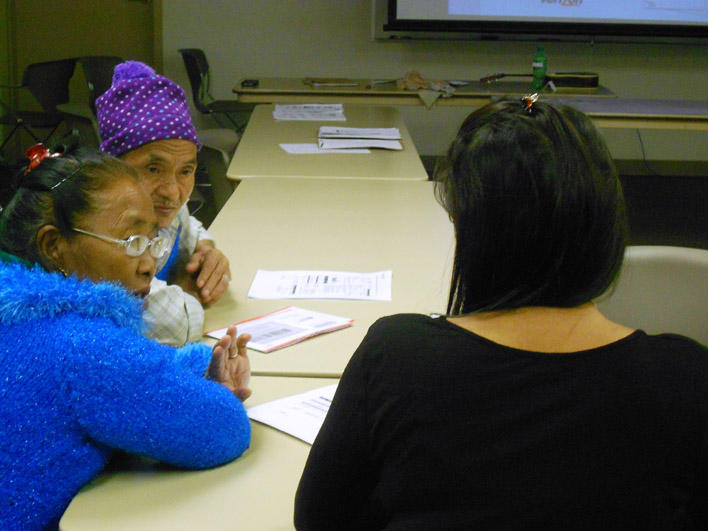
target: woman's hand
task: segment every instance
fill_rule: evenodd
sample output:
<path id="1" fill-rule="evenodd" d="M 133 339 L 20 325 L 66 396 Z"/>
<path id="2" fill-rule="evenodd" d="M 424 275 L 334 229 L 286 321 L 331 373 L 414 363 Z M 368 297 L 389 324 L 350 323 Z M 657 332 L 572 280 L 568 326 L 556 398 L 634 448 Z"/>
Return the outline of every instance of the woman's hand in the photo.
<path id="1" fill-rule="evenodd" d="M 232 325 L 214 347 L 211 360 L 205 375 L 207 379 L 220 383 L 233 392 L 240 400 L 244 401 L 251 395 L 251 391 L 248 387 L 250 378 L 250 364 L 247 354 L 246 345 L 251 338 L 249 334 L 236 335 L 237 331 L 236 326 Z"/>

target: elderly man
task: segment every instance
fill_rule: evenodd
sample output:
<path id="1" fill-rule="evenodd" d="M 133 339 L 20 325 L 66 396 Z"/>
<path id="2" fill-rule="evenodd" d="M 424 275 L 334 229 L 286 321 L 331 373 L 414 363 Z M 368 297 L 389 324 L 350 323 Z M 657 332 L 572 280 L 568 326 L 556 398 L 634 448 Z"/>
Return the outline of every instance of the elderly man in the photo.
<path id="1" fill-rule="evenodd" d="M 101 140 L 101 150 L 123 159 L 137 170 L 143 187 L 151 197 L 160 228 L 160 235 L 170 238 L 171 249 L 157 264 L 158 272 L 152 283 L 144 316 L 149 336 L 165 344 L 178 345 L 199 340 L 203 333 L 204 307 L 218 300 L 227 288 L 230 277 L 229 260 L 216 248 L 212 239 L 199 221 L 189 215 L 186 203 L 194 187 L 198 150 L 201 146 L 192 123 L 185 93 L 175 82 L 156 74 L 152 68 L 140 62 L 129 61 L 116 66 L 111 88 L 95 101 Z"/>

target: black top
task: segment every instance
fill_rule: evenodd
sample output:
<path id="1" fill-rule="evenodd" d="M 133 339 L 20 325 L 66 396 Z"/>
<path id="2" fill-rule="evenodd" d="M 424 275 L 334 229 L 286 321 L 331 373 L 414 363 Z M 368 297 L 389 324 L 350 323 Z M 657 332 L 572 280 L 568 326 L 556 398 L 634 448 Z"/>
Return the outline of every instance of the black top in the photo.
<path id="1" fill-rule="evenodd" d="M 297 492 L 294 519 L 299 530 L 320 529 L 494 529 L 708 529 L 708 349 L 687 338 L 674 335 L 649 336 L 640 330 L 621 340 L 598 349 L 562 354 L 535 353 L 501 346 L 439 318 L 407 314 L 380 319 L 371 328 L 345 370 L 325 422 L 313 446 Z"/>

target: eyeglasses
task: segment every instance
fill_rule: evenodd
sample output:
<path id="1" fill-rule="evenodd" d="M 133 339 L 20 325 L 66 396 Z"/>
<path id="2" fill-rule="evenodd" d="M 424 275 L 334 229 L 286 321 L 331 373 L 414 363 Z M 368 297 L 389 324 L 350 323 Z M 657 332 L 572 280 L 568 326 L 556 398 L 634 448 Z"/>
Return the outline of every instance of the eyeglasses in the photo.
<path id="1" fill-rule="evenodd" d="M 151 256 L 156 259 L 161 258 L 167 252 L 169 244 L 168 238 L 158 236 L 150 240 L 147 236 L 141 235 L 132 235 L 124 240 L 118 239 L 77 228 L 73 228 L 74 231 L 87 235 L 92 236 L 105 241 L 117 244 L 125 248 L 125 251 L 128 256 L 135 257 L 141 256 L 149 248 Z"/>

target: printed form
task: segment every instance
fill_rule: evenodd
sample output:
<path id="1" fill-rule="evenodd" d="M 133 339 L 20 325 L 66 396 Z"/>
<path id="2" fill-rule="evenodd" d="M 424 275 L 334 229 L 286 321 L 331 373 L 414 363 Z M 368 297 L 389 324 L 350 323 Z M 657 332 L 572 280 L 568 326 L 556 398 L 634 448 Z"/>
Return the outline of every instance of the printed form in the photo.
<path id="1" fill-rule="evenodd" d="M 273 113 L 274 119 L 279 120 L 314 121 L 346 121 L 342 104 L 276 104 Z"/>
<path id="2" fill-rule="evenodd" d="M 251 339 L 247 344 L 248 348 L 266 353 L 285 347 L 315 336 L 351 326 L 353 319 L 342 317 L 291 306 L 268 314 L 237 323 L 237 334 L 251 334 Z M 207 336 L 219 339 L 226 334 L 227 328 L 207 332 Z"/>
<path id="3" fill-rule="evenodd" d="M 367 273 L 316 270 L 272 271 L 258 269 L 248 294 L 249 298 L 268 299 L 339 299 L 391 301 L 392 291 L 392 270 Z"/>
<path id="4" fill-rule="evenodd" d="M 309 444 L 313 443 L 323 423 L 337 388 L 337 383 L 303 393 L 283 398 L 248 408 L 247 413 L 251 419 L 271 426 L 281 431 L 303 440 Z"/>

